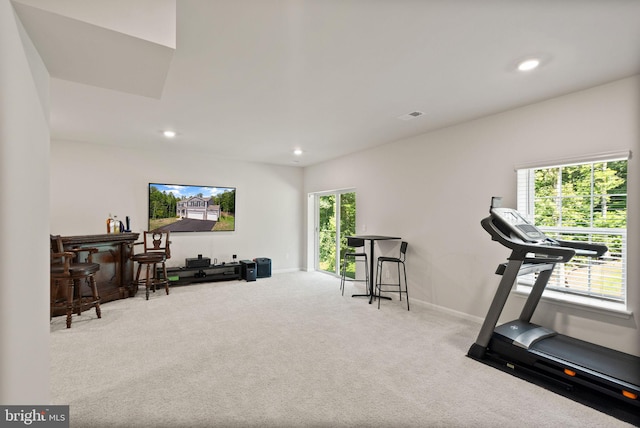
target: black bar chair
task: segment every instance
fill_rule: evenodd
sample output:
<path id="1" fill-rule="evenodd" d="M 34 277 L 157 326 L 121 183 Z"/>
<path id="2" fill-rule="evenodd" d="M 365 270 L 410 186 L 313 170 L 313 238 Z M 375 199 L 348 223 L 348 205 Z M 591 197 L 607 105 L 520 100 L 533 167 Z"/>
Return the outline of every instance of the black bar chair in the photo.
<path id="1" fill-rule="evenodd" d="M 407 286 L 406 268 L 405 263 L 408 244 L 403 241 L 400 247 L 400 253 L 399 257 L 392 257 L 380 256 L 377 260 L 377 268 L 375 290 L 376 297 L 378 297 L 378 310 L 380 307 L 380 298 L 381 292 L 394 292 L 395 290 L 389 290 L 389 287 L 397 287 L 398 289 L 400 301 L 402 300 L 402 293 L 405 293 L 407 302 L 407 310 L 409 310 L 408 285 Z M 397 267 L 398 283 L 382 283 L 383 267 L 385 263 L 395 264 Z M 401 272 L 400 267 L 401 265 L 404 277 L 404 290 L 402 290 Z"/>
<path id="2" fill-rule="evenodd" d="M 355 279 L 355 277 L 351 280 L 354 282 L 366 282 L 367 286 L 369 283 L 369 279 L 368 258 L 364 248 L 365 243 L 364 239 L 351 237 L 347 237 L 347 246 L 349 247 L 344 254 L 341 272 L 341 287 L 342 295 L 344 295 L 345 282 L 346 278 L 346 269 L 348 261 L 352 260 L 356 263 L 361 262 L 365 264 L 366 279 L 362 280 Z M 355 251 L 361 247 L 363 251 Z"/>

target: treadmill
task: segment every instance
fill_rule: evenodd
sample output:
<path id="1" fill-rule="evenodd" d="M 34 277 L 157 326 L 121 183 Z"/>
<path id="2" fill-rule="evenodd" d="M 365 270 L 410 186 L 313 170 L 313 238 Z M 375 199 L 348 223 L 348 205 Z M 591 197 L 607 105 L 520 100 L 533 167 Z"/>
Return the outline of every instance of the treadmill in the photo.
<path id="1" fill-rule="evenodd" d="M 601 256 L 608 250 L 605 245 L 551 239 L 521 216 L 516 210 L 501 207 L 500 198 L 493 198 L 489 216 L 481 221 L 482 227 L 491 235 L 492 239 L 512 250 L 508 262 L 500 265 L 495 273 L 503 276 L 476 341 L 469 349 L 468 356 L 533 382 L 546 385 L 554 391 L 633 423 L 640 423 L 640 357 L 618 351 L 560 334 L 550 329 L 530 322 L 533 314 L 556 264 L 569 262 L 576 254 L 597 258 Z M 517 276 L 527 273 L 537 273 L 536 281 L 518 319 L 496 327 L 497 323 Z"/>

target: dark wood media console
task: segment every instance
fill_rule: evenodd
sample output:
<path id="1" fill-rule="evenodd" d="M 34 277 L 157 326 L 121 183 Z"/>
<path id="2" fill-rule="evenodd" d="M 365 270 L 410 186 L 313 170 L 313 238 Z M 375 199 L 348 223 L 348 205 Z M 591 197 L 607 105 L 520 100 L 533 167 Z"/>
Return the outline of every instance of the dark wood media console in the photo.
<path id="1" fill-rule="evenodd" d="M 93 262 L 100 264 L 100 269 L 95 276 L 97 288 L 101 303 L 132 297 L 136 294 L 137 288 L 133 284 L 133 276 L 134 262 L 130 260 L 131 246 L 138 239 L 139 233 L 121 233 L 117 234 L 108 234 L 73 236 L 65 236 L 61 237 L 65 249 L 81 247 L 95 247 L 99 251 L 93 254 Z M 60 287 L 57 298 L 64 298 L 66 294 L 65 287 Z M 64 308 L 57 308 L 53 315 L 61 315 L 65 313 Z M 81 252 L 79 257 L 83 259 L 87 255 Z"/>
<path id="2" fill-rule="evenodd" d="M 200 282 L 207 282 L 231 280 L 239 280 L 241 277 L 241 263 L 227 263 L 222 265 L 211 265 L 207 267 L 185 267 L 167 268 L 167 274 L 170 280 L 170 285 L 182 285 Z M 171 279 L 177 277 L 177 281 Z"/>

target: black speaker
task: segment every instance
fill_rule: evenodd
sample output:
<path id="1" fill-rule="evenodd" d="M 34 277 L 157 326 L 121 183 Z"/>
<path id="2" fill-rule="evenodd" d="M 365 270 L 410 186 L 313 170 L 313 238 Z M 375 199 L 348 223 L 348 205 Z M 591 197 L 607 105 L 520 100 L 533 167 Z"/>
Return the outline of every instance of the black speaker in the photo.
<path id="1" fill-rule="evenodd" d="M 267 258 L 257 258 L 253 260 L 256 262 L 257 272 L 257 278 L 261 278 L 270 277 L 271 275 L 271 259 Z"/>
<path id="2" fill-rule="evenodd" d="M 210 258 L 206 257 L 203 258 L 201 254 L 200 253 L 197 258 L 186 258 L 185 261 L 185 266 L 188 268 L 205 267 L 209 267 L 211 263 L 211 262 Z"/>
<path id="3" fill-rule="evenodd" d="M 241 278 L 246 280 L 247 282 L 256 280 L 256 263 L 250 260 L 240 260 L 241 270 Z"/>

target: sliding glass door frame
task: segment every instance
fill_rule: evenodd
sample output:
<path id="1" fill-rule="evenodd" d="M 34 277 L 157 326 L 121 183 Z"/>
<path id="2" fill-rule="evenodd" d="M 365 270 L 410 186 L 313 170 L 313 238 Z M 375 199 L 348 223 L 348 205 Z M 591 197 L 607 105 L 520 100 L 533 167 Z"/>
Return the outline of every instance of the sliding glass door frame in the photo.
<path id="1" fill-rule="evenodd" d="M 350 188 L 333 191 L 319 192 L 314 194 L 314 250 L 315 248 L 314 266 L 315 270 L 333 274 L 339 277 L 341 265 L 341 239 L 343 232 L 341 213 L 342 213 L 341 204 L 342 200 L 341 196 L 345 194 L 353 193 L 355 198 L 355 189 Z M 321 264 L 322 260 L 320 258 L 321 254 L 320 247 L 321 242 L 320 217 L 320 201 L 322 197 L 334 196 L 334 209 L 333 213 L 335 217 L 335 232 L 333 240 L 335 250 L 334 254 L 335 256 L 332 264 L 335 268 L 332 270 L 326 270 L 321 268 Z M 355 213 L 352 221 L 355 223 Z M 355 232 L 355 224 L 353 224 L 353 229 Z"/>

